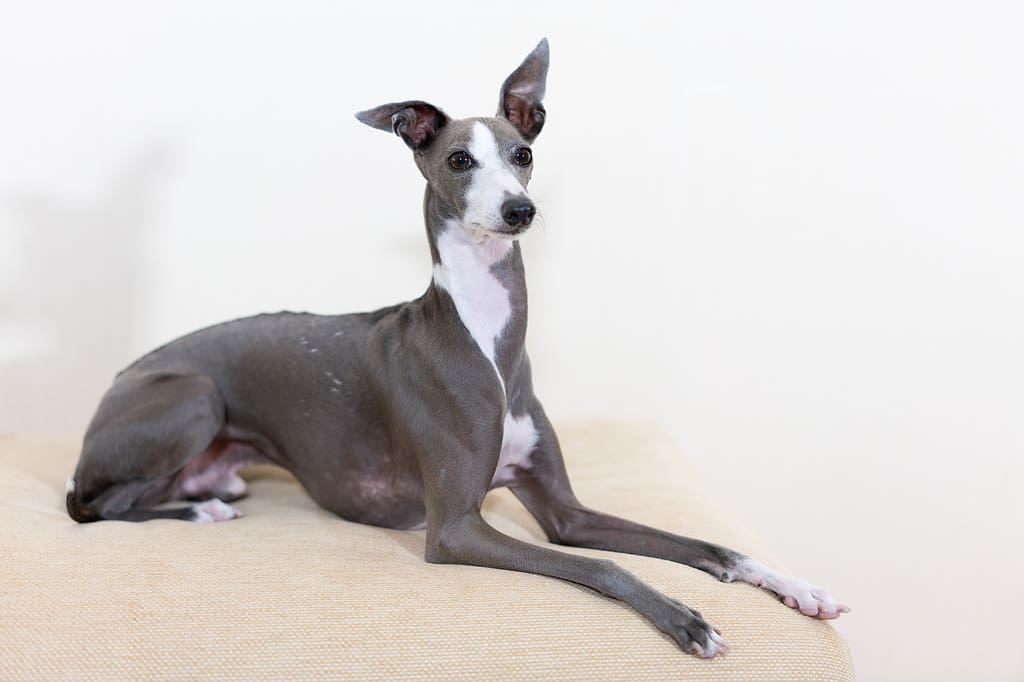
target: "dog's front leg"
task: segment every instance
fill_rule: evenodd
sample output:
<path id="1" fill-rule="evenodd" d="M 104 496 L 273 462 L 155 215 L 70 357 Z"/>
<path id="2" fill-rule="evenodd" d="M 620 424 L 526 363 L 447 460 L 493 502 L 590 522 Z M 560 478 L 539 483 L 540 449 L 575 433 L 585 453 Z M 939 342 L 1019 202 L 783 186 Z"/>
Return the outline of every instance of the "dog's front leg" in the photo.
<path id="1" fill-rule="evenodd" d="M 551 541 L 557 543 L 654 557 L 674 561 L 702 570 L 725 582 L 743 581 L 775 593 L 786 605 L 812 617 L 831 620 L 850 609 L 834 599 L 828 591 L 800 580 L 779 574 L 746 555 L 716 544 L 667 532 L 590 509 L 579 502 L 572 490 L 555 432 L 538 404 L 530 413 L 538 427 L 538 441 L 529 459 L 530 466 L 517 471 L 511 489 L 538 521 Z"/>
<path id="2" fill-rule="evenodd" d="M 433 563 L 455 563 L 525 572 L 555 577 L 585 586 L 628 604 L 670 637 L 685 651 L 704 657 L 711 657 L 725 651 L 727 644 L 718 631 L 704 620 L 700 613 L 657 591 L 611 561 L 582 557 L 520 541 L 503 534 L 487 524 L 479 512 L 492 472 L 500 442 L 496 440 L 486 445 L 494 449 L 493 456 L 484 456 L 465 448 L 473 439 L 456 439 L 441 432 L 427 440 L 432 446 L 421 458 L 427 514 L 425 559 Z"/>
<path id="3" fill-rule="evenodd" d="M 611 561 L 587 558 L 536 546 L 504 535 L 486 523 L 480 515 L 473 513 L 454 518 L 445 518 L 439 529 L 428 526 L 426 556 L 431 563 L 456 563 L 518 571 L 550 576 L 586 586 L 607 596 L 627 603 L 675 641 L 685 651 L 704 657 L 711 657 L 725 651 L 727 644 L 717 629 L 704 621 L 700 613 L 648 586 L 635 576 Z"/>

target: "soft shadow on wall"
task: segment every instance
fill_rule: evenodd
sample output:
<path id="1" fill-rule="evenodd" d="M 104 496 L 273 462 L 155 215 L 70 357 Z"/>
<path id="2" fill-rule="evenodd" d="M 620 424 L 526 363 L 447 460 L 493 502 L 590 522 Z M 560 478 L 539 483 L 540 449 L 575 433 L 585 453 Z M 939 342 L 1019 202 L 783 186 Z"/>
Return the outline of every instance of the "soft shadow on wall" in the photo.
<path id="1" fill-rule="evenodd" d="M 92 197 L 77 198 L 47 189 L 16 191 L 0 198 L 0 216 L 4 222 L 10 270 L 0 291 L 0 387 L 8 387 L 0 392 L 0 431 L 72 433 L 83 429 L 81 405 L 95 404 L 116 373 L 127 363 L 139 330 L 147 237 L 154 231 L 159 195 L 172 169 L 174 156 L 166 140 L 141 144 L 118 164 Z"/>

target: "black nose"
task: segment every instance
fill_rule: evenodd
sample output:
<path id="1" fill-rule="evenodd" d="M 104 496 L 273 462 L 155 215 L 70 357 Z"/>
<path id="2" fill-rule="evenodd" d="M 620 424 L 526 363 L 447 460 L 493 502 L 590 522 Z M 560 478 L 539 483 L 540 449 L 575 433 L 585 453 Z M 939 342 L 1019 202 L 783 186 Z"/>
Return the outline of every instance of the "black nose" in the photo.
<path id="1" fill-rule="evenodd" d="M 521 199 L 507 200 L 502 207 L 502 212 L 503 218 L 506 224 L 511 227 L 524 227 L 530 224 L 536 212 L 534 205 L 528 200 Z"/>

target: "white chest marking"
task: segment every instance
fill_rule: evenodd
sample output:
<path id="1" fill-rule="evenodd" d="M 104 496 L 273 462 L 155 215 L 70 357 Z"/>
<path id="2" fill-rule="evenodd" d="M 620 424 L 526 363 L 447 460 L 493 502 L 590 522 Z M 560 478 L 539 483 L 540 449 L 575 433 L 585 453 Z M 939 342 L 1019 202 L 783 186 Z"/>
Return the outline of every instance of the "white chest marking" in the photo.
<path id="1" fill-rule="evenodd" d="M 474 242 L 456 221 L 449 221 L 446 230 L 437 238 L 437 246 L 441 260 L 434 268 L 433 278 L 436 286 L 448 292 L 454 302 L 461 321 L 494 369 L 504 393 L 505 384 L 496 363 L 496 343 L 511 316 L 511 305 L 508 291 L 491 271 L 492 266 L 507 255 L 512 248 L 512 242 L 483 235 L 481 242 Z"/>
<path id="2" fill-rule="evenodd" d="M 498 487 L 507 485 L 513 481 L 516 469 L 527 469 L 531 467 L 530 456 L 537 443 L 538 435 L 531 417 L 527 414 L 517 418 L 507 413 L 504 420 L 502 446 L 497 465 L 491 483 L 491 487 Z"/>

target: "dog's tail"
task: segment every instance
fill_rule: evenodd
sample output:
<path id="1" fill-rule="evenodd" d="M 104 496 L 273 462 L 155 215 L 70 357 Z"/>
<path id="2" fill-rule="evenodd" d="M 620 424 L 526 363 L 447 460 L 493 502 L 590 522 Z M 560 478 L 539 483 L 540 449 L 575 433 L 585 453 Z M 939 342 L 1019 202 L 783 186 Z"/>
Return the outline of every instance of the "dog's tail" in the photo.
<path id="1" fill-rule="evenodd" d="M 102 518 L 91 507 L 81 502 L 76 493 L 76 485 L 73 478 L 68 478 L 66 489 L 66 505 L 69 516 L 75 521 L 81 523 L 86 523 L 100 520 Z"/>

